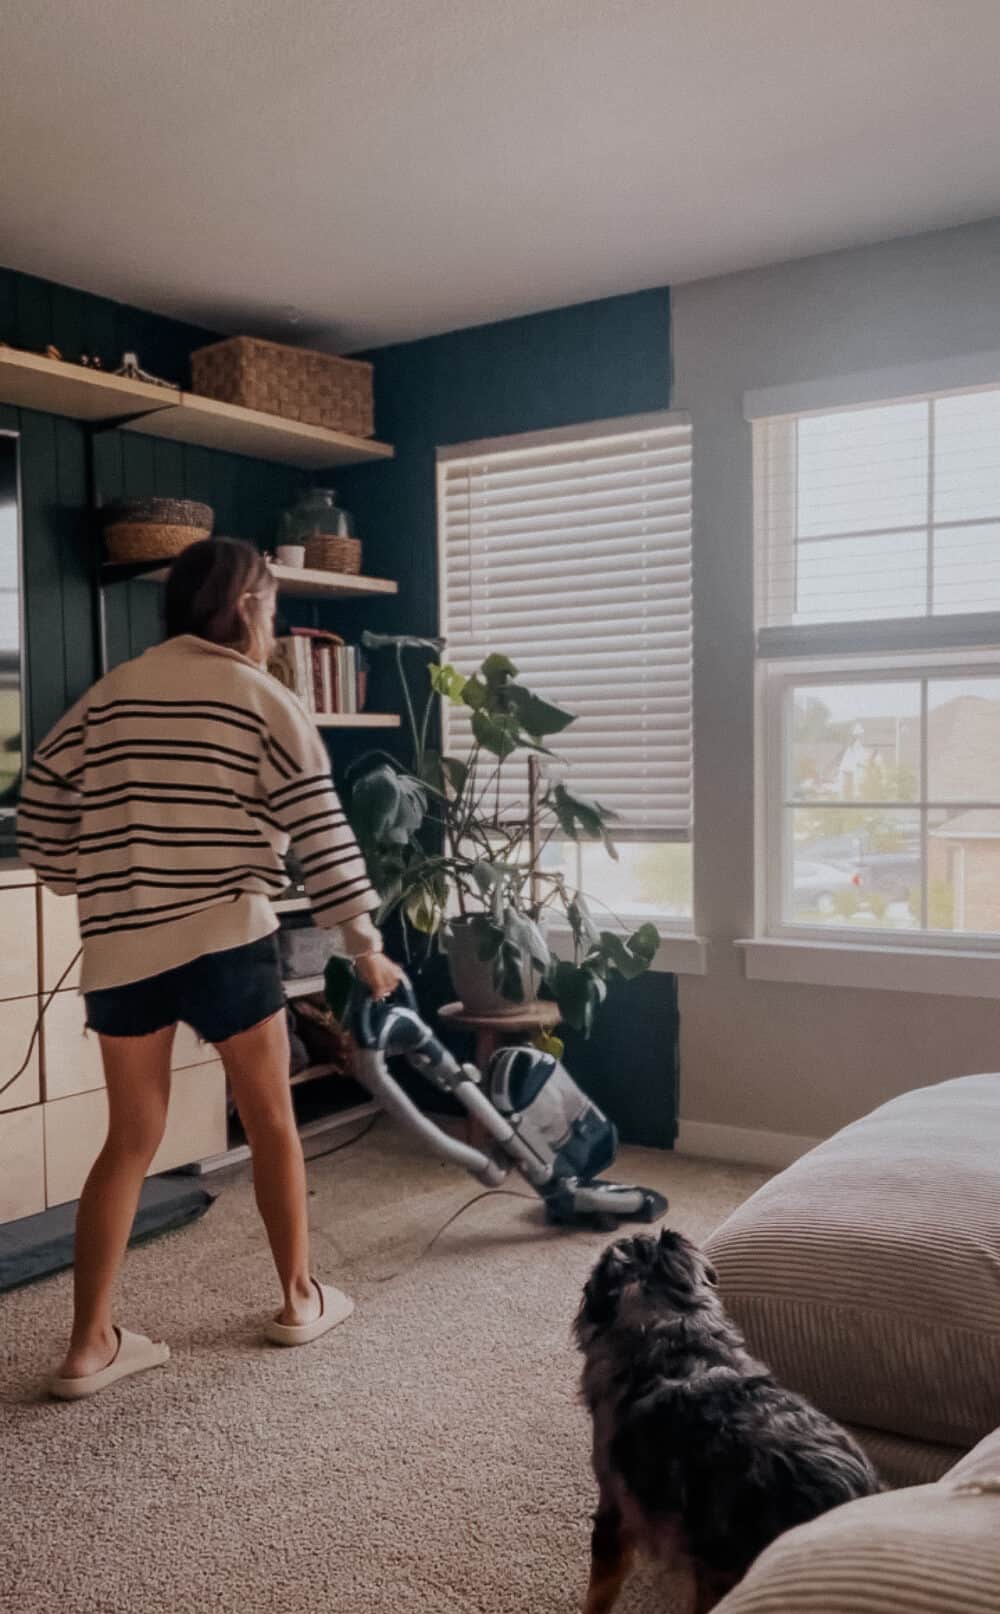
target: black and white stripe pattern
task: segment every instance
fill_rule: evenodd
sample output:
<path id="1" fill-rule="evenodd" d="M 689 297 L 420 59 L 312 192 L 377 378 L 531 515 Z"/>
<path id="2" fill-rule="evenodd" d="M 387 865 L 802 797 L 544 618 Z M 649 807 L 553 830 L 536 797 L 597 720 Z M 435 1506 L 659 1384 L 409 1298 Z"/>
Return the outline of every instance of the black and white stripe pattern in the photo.
<path id="1" fill-rule="evenodd" d="M 356 842 L 331 781 L 328 758 L 319 736 L 295 698 L 243 658 L 191 639 L 181 638 L 115 670 L 70 711 L 39 746 L 27 775 L 18 816 L 18 850 L 53 891 L 77 894 L 85 942 L 118 937 L 164 927 L 245 896 L 275 896 L 287 884 L 282 860 L 290 845 L 302 865 L 317 922 L 333 928 L 377 907 Z"/>

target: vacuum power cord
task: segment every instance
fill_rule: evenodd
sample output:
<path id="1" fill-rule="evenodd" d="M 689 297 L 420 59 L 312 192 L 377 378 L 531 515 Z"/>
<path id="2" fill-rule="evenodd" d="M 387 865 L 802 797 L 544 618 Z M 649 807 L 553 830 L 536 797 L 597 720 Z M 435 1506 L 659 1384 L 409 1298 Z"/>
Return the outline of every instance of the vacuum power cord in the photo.
<path id="1" fill-rule="evenodd" d="M 45 998 L 35 1022 L 24 1059 L 20 1067 L 0 1085 L 0 1098 L 23 1075 L 29 1065 L 40 1030 L 43 1018 L 55 996 L 81 957 L 83 950 L 81 946 L 74 955 L 56 984 Z"/>

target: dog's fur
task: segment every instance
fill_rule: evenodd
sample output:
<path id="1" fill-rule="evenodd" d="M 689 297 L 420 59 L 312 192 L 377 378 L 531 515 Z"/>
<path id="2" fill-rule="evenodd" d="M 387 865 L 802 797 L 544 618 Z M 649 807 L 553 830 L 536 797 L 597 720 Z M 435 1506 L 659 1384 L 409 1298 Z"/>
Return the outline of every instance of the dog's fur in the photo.
<path id="1" fill-rule="evenodd" d="M 780 1387 L 764 1365 L 752 1359 L 716 1295 L 714 1271 L 702 1253 L 681 1234 L 665 1230 L 658 1240 L 648 1236 L 619 1239 L 604 1252 L 587 1283 L 575 1325 L 576 1340 L 585 1358 L 581 1392 L 593 1419 L 593 1464 L 599 1490 L 586 1614 L 607 1614 L 617 1597 L 636 1547 L 662 1559 L 684 1554 L 694 1569 L 699 1614 L 711 1608 L 742 1576 L 759 1553 L 782 1532 L 840 1504 L 877 1491 L 881 1485 L 867 1458 L 846 1432 L 796 1394 Z"/>

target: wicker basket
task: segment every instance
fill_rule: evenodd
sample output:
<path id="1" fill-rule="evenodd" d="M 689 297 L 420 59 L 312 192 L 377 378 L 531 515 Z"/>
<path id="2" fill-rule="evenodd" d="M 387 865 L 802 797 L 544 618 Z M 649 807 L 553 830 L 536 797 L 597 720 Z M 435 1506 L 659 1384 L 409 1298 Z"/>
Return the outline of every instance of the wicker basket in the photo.
<path id="1" fill-rule="evenodd" d="M 305 566 L 310 569 L 316 569 L 352 575 L 360 575 L 362 562 L 362 544 L 357 538 L 340 535 L 318 534 L 305 539 Z"/>
<path id="2" fill-rule="evenodd" d="M 107 556 L 112 563 L 127 564 L 149 561 L 173 559 L 186 548 L 209 535 L 203 528 L 185 527 L 174 524 L 136 523 L 120 523 L 107 527 L 105 534 Z"/>
<path id="3" fill-rule="evenodd" d="M 193 543 L 210 536 L 214 519 L 212 507 L 194 501 L 147 498 L 118 501 L 104 510 L 104 538 L 108 558 L 117 564 L 172 559 Z"/>
<path id="4" fill-rule="evenodd" d="M 374 430 L 372 364 L 240 335 L 198 350 L 191 355 L 192 386 L 195 393 L 265 413 L 363 437 L 372 437 Z"/>

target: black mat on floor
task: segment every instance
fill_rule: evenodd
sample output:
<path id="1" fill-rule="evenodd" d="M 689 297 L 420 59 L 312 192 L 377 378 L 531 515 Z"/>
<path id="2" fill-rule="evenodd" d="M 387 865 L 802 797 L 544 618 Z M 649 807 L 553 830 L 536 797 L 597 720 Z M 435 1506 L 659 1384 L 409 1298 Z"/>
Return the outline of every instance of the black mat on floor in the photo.
<path id="1" fill-rule="evenodd" d="M 20 1287 L 72 1266 L 76 1202 L 71 1202 L 0 1226 L 0 1292 Z M 144 1185 L 130 1243 L 136 1245 L 166 1232 L 178 1229 L 204 1215 L 215 1197 L 185 1176 L 166 1174 L 148 1179 Z"/>

